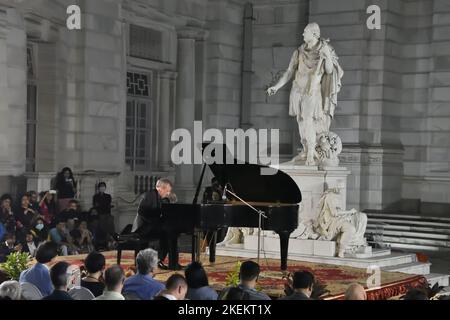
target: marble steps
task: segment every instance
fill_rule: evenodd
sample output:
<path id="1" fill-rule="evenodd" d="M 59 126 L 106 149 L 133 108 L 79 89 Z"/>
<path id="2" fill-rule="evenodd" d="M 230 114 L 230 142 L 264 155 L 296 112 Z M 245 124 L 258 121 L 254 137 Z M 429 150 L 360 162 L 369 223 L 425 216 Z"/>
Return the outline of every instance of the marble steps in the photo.
<path id="1" fill-rule="evenodd" d="M 390 230 L 394 231 L 409 232 L 417 232 L 427 234 L 437 234 L 450 235 L 450 228 L 444 228 L 422 227 L 418 226 L 398 225 L 394 225 L 386 224 L 384 225 L 383 226 L 383 232 L 389 231 Z M 377 231 L 377 229 L 379 225 L 375 224 L 373 224 L 369 221 L 367 226 L 367 230 L 370 230 L 369 229 L 373 232 Z"/>
<path id="2" fill-rule="evenodd" d="M 383 245 L 393 249 L 401 249 L 425 251 L 430 251 L 434 252 L 439 251 L 447 252 L 450 251 L 450 248 L 442 247 L 431 245 L 427 245 L 415 244 L 398 242 L 401 240 L 399 240 L 395 242 L 383 241 Z M 375 245 L 374 243 L 369 241 L 370 246 L 371 245 Z"/>
<path id="3" fill-rule="evenodd" d="M 394 272 L 400 272 L 410 274 L 426 275 L 430 274 L 430 269 L 431 263 L 427 262 L 426 263 L 420 262 L 411 262 L 409 263 L 401 264 L 382 268 L 383 271 Z"/>
<path id="4" fill-rule="evenodd" d="M 397 214 L 366 212 L 368 216 L 368 225 L 366 230 L 366 234 L 369 239 L 371 235 L 382 234 L 380 242 L 384 245 L 397 249 L 408 249 L 428 251 L 445 251 L 450 250 L 450 218 L 442 217 L 433 217 L 417 215 Z"/>
<path id="5" fill-rule="evenodd" d="M 396 230 L 385 230 L 387 229 L 383 230 L 383 237 L 388 236 L 402 237 L 409 238 L 413 238 L 413 239 L 417 238 L 440 240 L 444 241 L 446 240 L 450 240 L 450 234 L 443 234 L 436 232 L 437 233 L 427 232 L 415 232 Z M 376 233 L 376 229 L 375 229 L 370 226 L 368 226 L 366 230 L 366 233 Z"/>
<path id="6" fill-rule="evenodd" d="M 447 287 L 446 290 L 450 289 L 449 284 L 450 284 L 449 281 L 450 276 L 449 275 L 434 273 L 430 273 L 426 275 L 425 276 L 430 284 L 430 286 L 432 286 L 436 283 L 439 283 L 440 287 L 441 286 Z"/>
<path id="7" fill-rule="evenodd" d="M 446 217 L 435 217 L 420 215 L 397 214 L 385 213 L 366 211 L 364 211 L 369 218 L 385 218 L 390 219 L 411 220 L 429 221 L 442 222 L 446 222 L 450 223 L 450 218 Z"/>

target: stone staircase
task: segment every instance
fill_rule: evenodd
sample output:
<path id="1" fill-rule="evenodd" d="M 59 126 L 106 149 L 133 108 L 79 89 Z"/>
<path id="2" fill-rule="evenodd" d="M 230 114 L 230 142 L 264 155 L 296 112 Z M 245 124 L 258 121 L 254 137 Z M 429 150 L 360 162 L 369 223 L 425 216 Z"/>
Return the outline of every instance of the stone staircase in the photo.
<path id="1" fill-rule="evenodd" d="M 442 252 L 443 255 L 450 253 L 450 218 L 442 217 L 435 217 L 416 215 L 386 213 L 371 211 L 366 211 L 368 218 L 368 223 L 366 231 L 366 236 L 371 244 L 376 247 L 382 247 L 405 252 L 420 252 L 426 255 L 431 253 Z M 431 268 L 433 261 L 427 262 L 419 262 L 417 260 L 384 268 L 387 271 L 398 271 L 408 273 L 425 275 L 429 282 L 433 284 L 437 282 L 443 286 L 449 286 L 449 274 L 444 274 L 431 272 Z M 449 270 L 450 266 L 445 269 Z"/>
<path id="2" fill-rule="evenodd" d="M 366 231 L 366 236 L 371 239 L 373 235 L 380 234 L 379 242 L 391 248 L 402 249 L 408 249 L 428 251 L 450 251 L 450 218 L 440 217 L 433 217 L 414 215 L 394 214 L 374 212 L 365 212 L 368 216 L 368 225 Z"/>

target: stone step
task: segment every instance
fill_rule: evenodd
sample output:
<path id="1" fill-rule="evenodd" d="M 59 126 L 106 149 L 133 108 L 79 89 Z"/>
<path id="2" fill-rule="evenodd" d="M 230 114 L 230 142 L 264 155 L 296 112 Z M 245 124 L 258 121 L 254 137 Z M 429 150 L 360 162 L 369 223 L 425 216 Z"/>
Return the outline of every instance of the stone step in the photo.
<path id="1" fill-rule="evenodd" d="M 432 286 L 436 284 L 434 283 L 439 283 L 439 286 L 442 286 L 450 288 L 449 285 L 449 281 L 450 275 L 433 273 L 432 273 L 425 275 L 431 287 Z"/>
<path id="2" fill-rule="evenodd" d="M 399 219 L 379 218 L 369 217 L 368 220 L 368 224 L 375 225 L 375 224 L 388 225 L 393 225 L 422 226 L 441 228 L 446 229 L 450 229 L 450 224 L 445 222 L 424 221 L 420 220 L 407 220 Z"/>
<path id="3" fill-rule="evenodd" d="M 393 249 L 404 249 L 413 250 L 434 251 L 442 251 L 447 252 L 445 251 L 450 251 L 450 248 L 443 247 L 430 245 L 408 244 L 410 243 L 400 243 L 398 242 L 398 238 L 397 241 L 393 242 L 387 241 L 383 241 L 383 245 L 385 245 Z M 374 243 L 370 242 L 368 242 L 372 244 Z"/>
<path id="4" fill-rule="evenodd" d="M 386 267 L 382 268 L 383 271 L 394 272 L 400 272 L 409 274 L 413 274 L 426 275 L 430 273 L 430 269 L 431 263 L 427 262 L 428 263 L 418 262 L 410 262 L 412 263 L 408 263 L 391 266 Z"/>
<path id="5" fill-rule="evenodd" d="M 448 234 L 431 233 L 417 232 L 404 231 L 394 230 L 385 230 L 387 229 L 383 230 L 383 237 L 387 235 L 388 236 L 406 237 L 411 238 L 422 238 L 427 239 L 446 240 L 450 240 L 450 233 Z M 369 233 L 376 233 L 377 230 L 373 228 L 369 225 L 366 230 L 366 234 Z"/>
<path id="6" fill-rule="evenodd" d="M 389 242 L 396 243 L 408 244 L 417 245 L 423 245 L 428 246 L 439 247 L 450 248 L 450 241 L 441 240 L 429 239 L 422 239 L 406 237 L 395 237 L 383 235 L 382 240 L 383 243 Z"/>
<path id="7" fill-rule="evenodd" d="M 385 224 L 387 225 L 383 225 L 383 231 L 388 230 L 410 231 L 413 232 L 433 233 L 440 234 L 446 234 L 450 235 L 450 228 L 439 228 L 425 227 L 415 226 L 401 225 Z M 378 226 L 377 224 L 372 224 L 369 220 L 367 227 L 368 228 L 376 230 Z"/>
<path id="8" fill-rule="evenodd" d="M 365 212 L 369 219 L 374 218 L 382 218 L 393 219 L 408 220 L 429 221 L 444 222 L 448 222 L 450 225 L 450 218 L 442 217 L 432 217 L 420 215 L 395 214 L 383 213 Z"/>

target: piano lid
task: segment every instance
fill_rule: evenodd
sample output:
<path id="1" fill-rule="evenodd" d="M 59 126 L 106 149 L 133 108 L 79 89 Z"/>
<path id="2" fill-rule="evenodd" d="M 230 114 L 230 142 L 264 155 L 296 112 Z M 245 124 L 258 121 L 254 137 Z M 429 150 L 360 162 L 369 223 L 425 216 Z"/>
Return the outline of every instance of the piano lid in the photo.
<path id="1" fill-rule="evenodd" d="M 224 158 L 222 164 L 216 163 L 208 164 L 215 177 L 218 179 L 219 183 L 223 186 L 227 183 L 232 186 L 228 188 L 246 201 L 282 203 L 300 203 L 302 199 L 301 192 L 293 179 L 289 175 L 278 169 L 274 175 L 261 175 L 261 168 L 268 168 L 268 166 L 256 164 L 242 163 L 238 163 L 235 158 L 233 164 L 226 164 L 226 153 L 231 158 L 231 154 L 225 144 L 213 144 L 209 147 L 214 147 L 215 150 L 219 150 L 219 145 L 223 146 L 223 154 Z M 210 143 L 203 143 L 203 152 L 205 148 Z M 204 161 L 208 156 L 204 152 Z M 211 155 L 215 156 L 214 150 Z"/>

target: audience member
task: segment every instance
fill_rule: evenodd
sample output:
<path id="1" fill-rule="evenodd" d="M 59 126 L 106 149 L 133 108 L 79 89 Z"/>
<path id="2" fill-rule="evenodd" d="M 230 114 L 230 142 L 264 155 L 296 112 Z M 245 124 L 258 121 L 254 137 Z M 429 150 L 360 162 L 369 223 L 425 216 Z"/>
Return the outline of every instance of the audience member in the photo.
<path id="1" fill-rule="evenodd" d="M 418 288 L 413 288 L 409 290 L 408 291 L 402 298 L 404 300 L 416 300 L 414 301 L 423 300 L 429 300 L 429 298 L 426 292 L 425 291 Z"/>
<path id="2" fill-rule="evenodd" d="M 91 232 L 88 228 L 88 226 L 86 220 L 81 220 L 78 227 L 78 231 L 80 232 L 80 245 L 82 252 L 92 252 L 94 249 L 93 241 L 93 237 Z"/>
<path id="3" fill-rule="evenodd" d="M 43 218 L 37 218 L 35 223 L 33 227 L 31 228 L 30 232 L 33 234 L 34 238 L 38 244 L 42 243 L 48 239 L 48 230 L 47 226 L 46 226 Z"/>
<path id="4" fill-rule="evenodd" d="M 40 195 L 41 199 L 39 204 L 40 212 L 44 220 L 47 225 L 53 227 L 53 221 L 57 213 L 56 203 L 55 198 L 55 194 L 52 192 L 55 190 L 53 190 L 45 192 L 41 192 Z"/>
<path id="5" fill-rule="evenodd" d="M 154 298 L 154 300 L 184 300 L 187 292 L 188 287 L 186 280 L 182 275 L 178 274 L 172 274 L 166 282 L 166 290 L 163 290 L 159 295 Z"/>
<path id="6" fill-rule="evenodd" d="M 18 282 L 14 280 L 10 280 L 4 282 L 0 284 L 0 300 L 21 300 L 21 290 L 19 282 Z"/>
<path id="7" fill-rule="evenodd" d="M 85 267 L 87 272 L 86 276 L 81 280 L 81 286 L 86 288 L 90 290 L 94 295 L 96 297 L 100 296 L 103 292 L 105 286 L 102 279 L 102 274 L 105 267 L 105 258 L 102 253 L 96 252 L 90 252 L 87 256 L 84 262 Z"/>
<path id="8" fill-rule="evenodd" d="M 240 272 L 239 276 L 240 280 L 240 284 L 236 288 L 248 293 L 249 300 L 270 300 L 270 298 L 267 294 L 260 292 L 256 291 L 256 286 L 260 272 L 260 268 L 257 263 L 249 260 L 242 263 L 240 268 Z M 231 288 L 224 288 L 219 297 L 220 300 L 227 300 L 228 293 Z"/>
<path id="9" fill-rule="evenodd" d="M 9 255 L 14 252 L 21 252 L 22 250 L 22 245 L 16 241 L 16 237 L 14 233 L 8 233 L 4 236 L 4 240 L 0 245 L 0 262 L 5 262 L 7 259 L 8 255 Z"/>
<path id="10" fill-rule="evenodd" d="M 125 300 L 124 296 L 121 294 L 123 287 L 125 276 L 123 269 L 118 265 L 114 265 L 105 270 L 105 289 L 102 295 L 98 296 L 95 300 Z"/>
<path id="11" fill-rule="evenodd" d="M 49 231 L 49 239 L 57 244 L 59 254 L 65 256 L 73 252 L 72 240 L 68 231 L 66 227 L 66 221 L 62 218 L 58 217 L 56 220 L 56 226 Z"/>
<path id="12" fill-rule="evenodd" d="M 73 300 L 73 298 L 67 293 L 69 280 L 70 275 L 68 271 L 70 264 L 64 261 L 62 261 L 57 263 L 52 267 L 50 271 L 50 275 L 51 281 L 54 287 L 53 292 L 49 295 L 44 297 L 42 300 Z"/>
<path id="13" fill-rule="evenodd" d="M 21 242 L 25 239 L 26 232 L 32 227 L 39 215 L 30 207 L 29 197 L 27 195 L 23 195 L 21 198 L 20 206 L 18 206 L 14 213 L 16 218 L 16 234 Z"/>
<path id="14" fill-rule="evenodd" d="M 67 227 L 69 231 L 71 231 L 75 229 L 80 219 L 80 214 L 78 201 L 71 199 L 73 200 L 69 200 L 67 208 L 59 213 L 58 216 L 66 221 L 66 227 Z"/>
<path id="15" fill-rule="evenodd" d="M 188 286 L 187 299 L 192 300 L 217 300 L 218 296 L 217 292 L 210 287 L 209 288 L 209 284 L 207 274 L 201 263 L 197 262 L 193 262 L 189 264 L 185 270 L 185 275 Z"/>
<path id="16" fill-rule="evenodd" d="M 293 293 L 287 296 L 280 298 L 280 300 L 310 300 L 311 295 L 313 290 L 314 282 L 314 275 L 310 272 L 306 271 L 294 272 L 292 284 Z"/>
<path id="17" fill-rule="evenodd" d="M 29 200 L 29 206 L 35 213 L 39 214 L 40 212 L 40 208 L 39 204 L 38 195 L 36 191 L 29 191 L 25 194 L 28 196 Z"/>
<path id="18" fill-rule="evenodd" d="M 97 212 L 98 220 L 99 218 L 99 223 L 98 227 L 102 229 L 102 232 L 108 240 L 113 235 L 115 231 L 114 222 L 114 217 L 111 215 L 112 201 L 111 195 L 106 193 L 106 182 L 101 182 L 97 184 L 98 191 L 93 197 L 93 208 Z"/>
<path id="19" fill-rule="evenodd" d="M 0 223 L 2 223 L 7 233 L 15 233 L 16 231 L 16 221 L 15 216 L 12 210 L 12 204 L 13 200 L 11 196 L 7 194 L 5 194 L 1 196 L 0 201 Z"/>
<path id="20" fill-rule="evenodd" d="M 46 242 L 39 246 L 36 253 L 36 257 L 37 263 L 30 268 L 22 272 L 19 279 L 19 283 L 28 282 L 36 286 L 41 292 L 43 296 L 51 295 L 53 288 L 50 277 L 48 264 L 49 266 L 57 255 L 57 245 L 52 242 Z"/>
<path id="21" fill-rule="evenodd" d="M 123 290 L 124 294 L 127 293 L 133 293 L 138 296 L 142 300 L 148 300 L 152 299 L 160 292 L 165 288 L 163 284 L 153 279 L 153 270 L 157 267 L 158 259 L 158 253 L 154 250 L 149 248 L 140 251 L 136 258 L 136 264 L 138 273 L 130 277 L 125 281 Z"/>
<path id="22" fill-rule="evenodd" d="M 57 174 L 56 179 L 55 188 L 57 192 L 58 196 L 58 213 L 66 209 L 69 203 L 69 201 L 75 198 L 76 190 L 77 185 L 73 175 L 72 171 L 69 167 L 65 167 Z"/>
<path id="23" fill-rule="evenodd" d="M 367 296 L 364 287 L 358 283 L 352 283 L 347 289 L 345 293 L 345 300 L 367 300 Z"/>
<path id="24" fill-rule="evenodd" d="M 22 252 L 28 252 L 31 257 L 35 257 L 38 245 L 38 244 L 34 238 L 33 232 L 29 231 L 26 233 L 26 237 L 25 240 L 22 245 Z"/>

